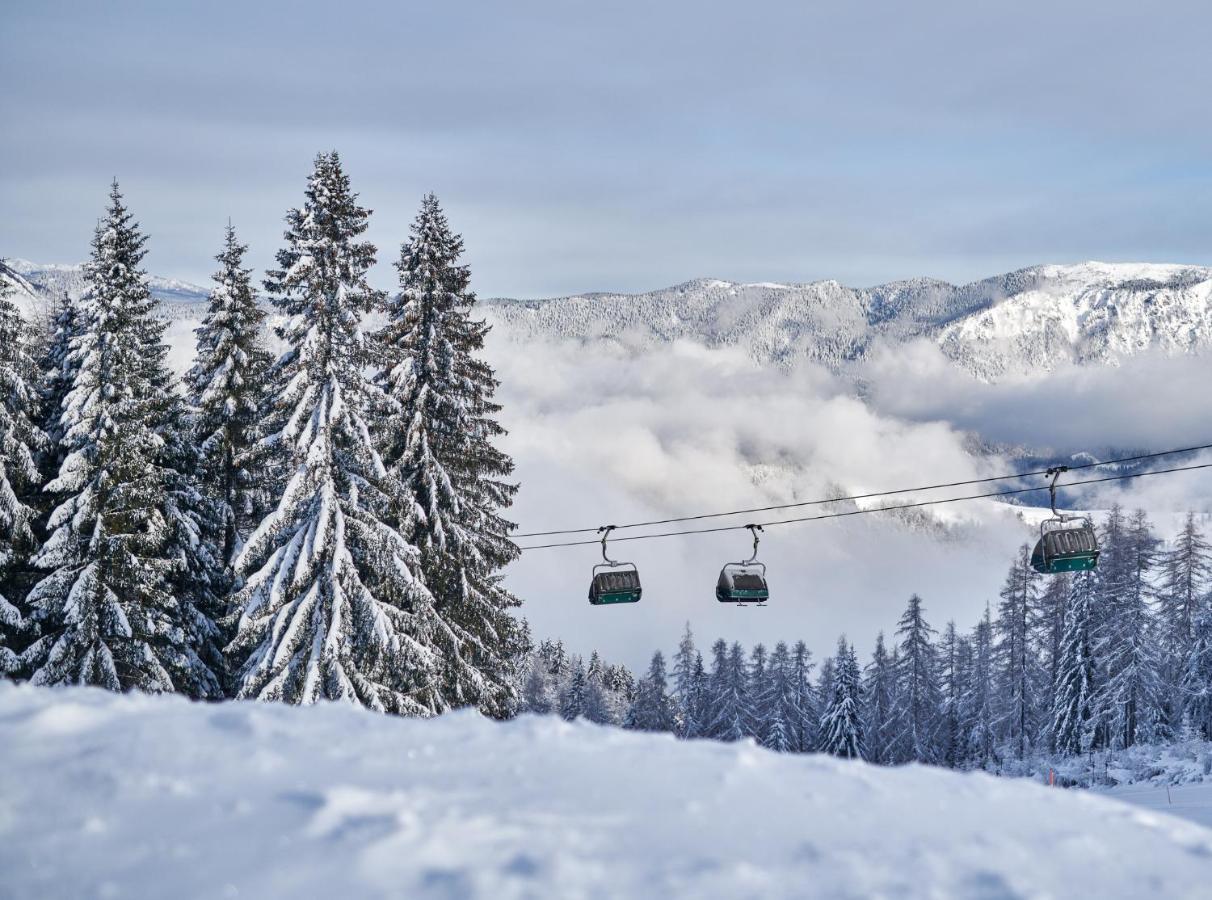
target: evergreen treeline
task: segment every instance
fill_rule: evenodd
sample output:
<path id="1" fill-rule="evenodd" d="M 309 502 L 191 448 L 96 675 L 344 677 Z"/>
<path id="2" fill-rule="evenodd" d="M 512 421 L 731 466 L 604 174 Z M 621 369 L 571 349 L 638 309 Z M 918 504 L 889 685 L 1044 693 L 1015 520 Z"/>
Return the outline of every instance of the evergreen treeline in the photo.
<path id="1" fill-rule="evenodd" d="M 588 667 L 557 643 L 543 642 L 532 655 L 522 682 L 524 708 L 634 728 L 725 740 L 752 738 L 768 748 L 790 752 L 821 751 L 888 764 L 916 761 L 959 767 L 998 768 L 1011 761 L 1052 754 L 1069 756 L 1182 738 L 1212 739 L 1212 551 L 1192 513 L 1166 550 L 1143 512 L 1127 514 L 1117 505 L 1099 527 L 1103 553 L 1097 571 L 1069 576 L 1039 576 L 1032 570 L 1027 546 L 1014 558 L 996 607 L 989 607 L 971 630 L 964 633 L 951 621 L 940 632 L 930 625 L 921 597 L 911 596 L 892 636 L 877 635 L 869 662 L 860 667 L 854 647 L 843 637 L 817 670 L 804 642 L 746 649 L 717 640 L 703 657 L 688 626 L 668 669 L 660 651 L 639 679 L 620 667 L 603 665 L 595 652 Z"/>
<path id="2" fill-rule="evenodd" d="M 263 284 L 285 350 L 276 360 L 266 349 L 263 310 L 236 231 L 227 227 L 193 366 L 181 384 L 169 372 L 164 332 L 143 266 L 146 240 L 115 183 L 94 235 L 82 300 L 62 299 L 47 334 L 37 334 L 0 293 L 0 673 L 42 684 L 87 684 L 118 690 L 176 691 L 196 698 L 247 697 L 298 703 L 338 700 L 384 711 L 426 715 L 465 705 L 502 717 L 516 710 L 518 662 L 529 649 L 529 636 L 508 612 L 520 603 L 502 587 L 501 569 L 517 556 L 504 515 L 515 493 L 511 460 L 498 450 L 494 373 L 480 358 L 487 326 L 476 318 L 461 238 L 451 230 L 435 196 L 426 196 L 398 262 L 400 292 L 391 298 L 366 283 L 377 249 L 362 238 L 371 212 L 360 207 L 336 152 L 318 155 L 300 207 L 287 212 L 285 242 Z M 362 322 L 370 312 L 382 312 L 388 324 L 378 333 L 363 333 Z"/>

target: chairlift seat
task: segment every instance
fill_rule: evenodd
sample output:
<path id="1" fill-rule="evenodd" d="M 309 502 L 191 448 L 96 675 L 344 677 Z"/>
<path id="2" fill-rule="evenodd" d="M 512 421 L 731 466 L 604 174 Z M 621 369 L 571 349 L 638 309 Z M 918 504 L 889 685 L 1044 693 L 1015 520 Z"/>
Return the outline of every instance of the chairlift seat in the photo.
<path id="1" fill-rule="evenodd" d="M 732 603 L 765 603 L 769 598 L 769 592 L 765 574 L 765 566 L 760 563 L 729 563 L 722 568 L 716 587 L 716 597 L 719 602 Z"/>
<path id="2" fill-rule="evenodd" d="M 599 566 L 595 567 L 589 594 L 590 605 L 606 605 L 638 602 L 641 598 L 642 590 L 637 568 L 633 564 L 625 563 L 615 567 Z"/>
<path id="3" fill-rule="evenodd" d="M 1031 565 L 1038 572 L 1045 574 L 1055 574 L 1095 570 L 1100 554 L 1094 528 L 1089 519 L 1081 518 L 1076 520 L 1056 519 L 1046 520 L 1041 526 L 1041 536 L 1032 554 Z"/>

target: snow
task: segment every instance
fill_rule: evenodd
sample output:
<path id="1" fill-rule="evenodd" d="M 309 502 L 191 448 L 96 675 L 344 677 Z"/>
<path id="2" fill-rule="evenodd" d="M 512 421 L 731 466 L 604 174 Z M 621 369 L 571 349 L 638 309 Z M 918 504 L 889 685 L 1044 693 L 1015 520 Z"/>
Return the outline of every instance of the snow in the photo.
<path id="1" fill-rule="evenodd" d="M 1017 896 L 1204 897 L 1212 870 L 1212 831 L 1166 814 L 1081 791 L 914 766 L 886 769 L 819 756 L 777 755 L 751 745 L 689 742 L 536 716 L 499 724 L 465 712 L 430 720 L 395 719 L 333 704 L 302 708 L 257 703 L 193 704 L 180 698 L 0 684 L 0 741 L 6 756 L 0 771 L 0 853 L 6 896 L 47 898 L 97 896 L 249 897 L 860 896 Z"/>

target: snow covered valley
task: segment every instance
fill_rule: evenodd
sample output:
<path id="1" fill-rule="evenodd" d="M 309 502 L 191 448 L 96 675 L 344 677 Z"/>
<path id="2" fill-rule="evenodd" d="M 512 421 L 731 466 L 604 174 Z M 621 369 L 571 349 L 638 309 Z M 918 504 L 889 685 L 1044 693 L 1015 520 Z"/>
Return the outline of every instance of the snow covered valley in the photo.
<path id="1" fill-rule="evenodd" d="M 821 756 L 776 755 L 751 745 L 689 741 L 530 716 L 499 724 L 467 712 L 430 720 L 404 720 L 336 706 L 301 708 L 252 703 L 194 704 L 177 697 L 118 695 L 91 689 L 50 690 L 0 684 L 0 862 L 4 896 L 20 900 L 97 897 L 871 897 L 1205 897 L 1212 878 L 1212 831 L 1174 816 L 1081 791 L 924 767 L 883 768 Z"/>

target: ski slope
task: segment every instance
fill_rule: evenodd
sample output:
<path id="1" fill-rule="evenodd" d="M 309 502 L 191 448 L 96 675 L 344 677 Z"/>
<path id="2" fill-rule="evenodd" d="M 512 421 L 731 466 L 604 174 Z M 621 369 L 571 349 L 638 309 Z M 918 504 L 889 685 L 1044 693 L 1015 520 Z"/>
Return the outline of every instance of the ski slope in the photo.
<path id="1" fill-rule="evenodd" d="M 1212 872 L 1212 831 L 1170 816 L 1080 792 L 914 766 L 892 770 L 823 757 L 780 756 L 751 746 L 691 742 L 530 717 L 499 725 L 467 712 L 432 721 L 400 720 L 335 706 L 302 709 L 250 704 L 196 705 L 179 698 L 111 694 L 89 689 L 50 690 L 0 685 L 0 860 L 5 898 L 151 897 L 600 897 L 983 896 L 1205 897 Z"/>

